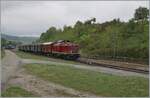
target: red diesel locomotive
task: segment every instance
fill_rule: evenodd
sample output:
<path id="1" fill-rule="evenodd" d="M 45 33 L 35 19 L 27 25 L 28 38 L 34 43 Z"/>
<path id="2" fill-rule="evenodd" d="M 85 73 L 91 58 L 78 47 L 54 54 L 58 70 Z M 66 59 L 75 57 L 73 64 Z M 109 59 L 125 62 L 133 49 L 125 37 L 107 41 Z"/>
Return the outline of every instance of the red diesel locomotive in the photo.
<path id="1" fill-rule="evenodd" d="M 78 54 L 79 49 L 79 45 L 78 45 L 74 43 L 69 42 L 71 41 L 62 40 L 58 40 L 60 41 L 53 42 L 49 42 L 37 44 L 23 45 L 22 45 L 18 47 L 20 51 L 29 52 L 37 54 L 41 54 L 45 55 L 50 56 L 58 57 L 66 59 L 77 59 L 79 56 L 79 52 Z"/>

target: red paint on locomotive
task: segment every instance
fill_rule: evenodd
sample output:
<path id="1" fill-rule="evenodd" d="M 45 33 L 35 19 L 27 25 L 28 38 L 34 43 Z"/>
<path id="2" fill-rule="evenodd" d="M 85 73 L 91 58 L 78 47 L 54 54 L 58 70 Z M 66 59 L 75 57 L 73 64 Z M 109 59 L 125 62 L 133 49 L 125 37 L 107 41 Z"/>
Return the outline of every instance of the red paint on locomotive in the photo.
<path id="1" fill-rule="evenodd" d="M 45 53 L 51 53 L 52 51 L 52 42 L 46 42 L 48 43 L 43 43 L 42 46 L 42 52 Z"/>
<path id="2" fill-rule="evenodd" d="M 78 49 L 79 49 L 78 45 L 67 41 L 61 41 L 63 42 L 58 42 L 54 43 L 52 49 L 52 53 L 53 53 L 57 52 L 58 54 L 58 52 L 61 53 L 67 54 L 78 53 Z"/>

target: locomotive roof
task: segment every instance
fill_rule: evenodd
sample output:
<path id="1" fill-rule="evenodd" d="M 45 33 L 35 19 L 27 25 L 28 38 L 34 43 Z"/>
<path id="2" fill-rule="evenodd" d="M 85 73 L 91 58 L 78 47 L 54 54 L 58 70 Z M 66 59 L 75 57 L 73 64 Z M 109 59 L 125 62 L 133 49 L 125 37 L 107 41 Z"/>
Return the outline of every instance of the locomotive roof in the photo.
<path id="1" fill-rule="evenodd" d="M 67 42 L 71 42 L 67 40 L 57 40 L 59 41 L 51 42 L 46 42 L 41 44 L 46 45 L 51 44 L 56 43 L 54 44 L 58 43 Z"/>
<path id="2" fill-rule="evenodd" d="M 59 41 L 55 41 L 59 43 L 64 42 L 71 42 L 68 40 L 57 40 Z"/>
<path id="3" fill-rule="evenodd" d="M 52 44 L 54 42 L 44 42 L 46 43 L 41 43 L 44 45 Z"/>

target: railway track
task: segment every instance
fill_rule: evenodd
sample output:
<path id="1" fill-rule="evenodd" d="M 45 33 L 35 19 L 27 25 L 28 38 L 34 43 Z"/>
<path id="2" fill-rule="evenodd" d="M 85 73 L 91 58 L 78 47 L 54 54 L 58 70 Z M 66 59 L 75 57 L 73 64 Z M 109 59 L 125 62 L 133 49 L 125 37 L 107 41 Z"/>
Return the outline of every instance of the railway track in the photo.
<path id="1" fill-rule="evenodd" d="M 83 59 L 79 58 L 78 60 L 77 58 L 77 62 L 78 62 L 90 65 L 95 66 L 100 66 L 110 68 L 122 70 L 134 72 L 139 73 L 145 74 L 149 74 L 149 70 L 140 69 L 128 67 L 119 66 L 117 65 L 109 64 L 99 63 L 85 58 Z"/>
<path id="2" fill-rule="evenodd" d="M 81 63 L 90 65 L 95 66 L 100 66 L 108 68 L 112 68 L 115 69 L 128 71 L 133 72 L 145 74 L 149 74 L 149 70 L 148 69 L 146 70 L 138 68 L 134 68 L 132 67 L 133 68 L 129 67 L 125 66 L 127 67 L 123 66 L 120 65 L 120 66 L 114 64 L 110 64 L 100 63 L 90 60 L 86 58 L 82 59 L 83 58 L 78 58 L 76 61 Z M 50 57 L 52 56 L 48 56 L 46 57 Z M 36 55 L 37 55 L 37 54 L 36 53 Z"/>

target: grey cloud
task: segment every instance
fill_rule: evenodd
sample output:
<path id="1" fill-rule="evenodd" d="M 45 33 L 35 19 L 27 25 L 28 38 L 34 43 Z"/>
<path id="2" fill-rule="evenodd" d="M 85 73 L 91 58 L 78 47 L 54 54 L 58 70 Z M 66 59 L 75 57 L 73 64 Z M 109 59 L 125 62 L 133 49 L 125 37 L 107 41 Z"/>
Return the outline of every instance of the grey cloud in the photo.
<path id="1" fill-rule="evenodd" d="M 77 20 L 84 21 L 92 17 L 96 17 L 97 21 L 101 23 L 107 21 L 111 20 L 115 18 L 119 18 L 123 21 L 128 21 L 128 19 L 132 18 L 134 13 L 134 10 L 140 6 L 143 6 L 148 7 L 148 1 L 70 1 L 72 2 L 64 1 L 15 1 L 9 2 L 11 1 L 6 1 L 1 3 L 2 7 L 1 11 L 2 15 L 1 14 L 2 23 L 1 21 L 2 27 L 1 25 L 2 32 L 13 35 L 28 36 L 38 36 L 43 32 L 44 32 L 51 26 L 55 26 L 59 28 L 61 28 L 65 25 L 74 25 L 74 24 Z"/>

